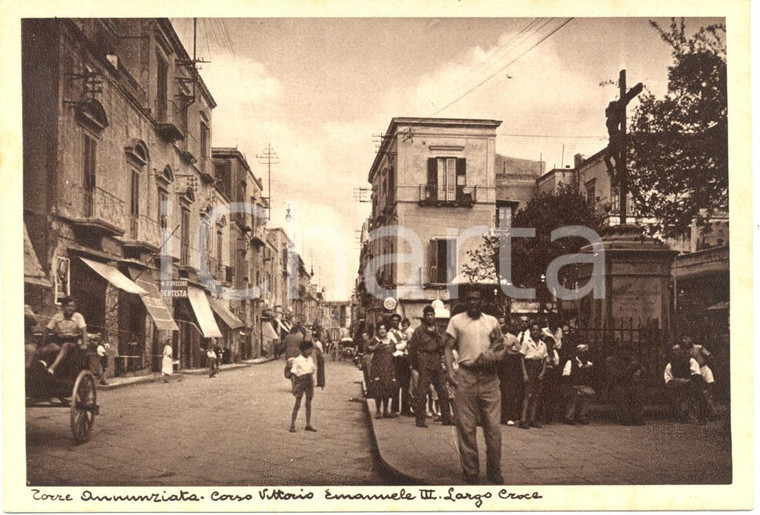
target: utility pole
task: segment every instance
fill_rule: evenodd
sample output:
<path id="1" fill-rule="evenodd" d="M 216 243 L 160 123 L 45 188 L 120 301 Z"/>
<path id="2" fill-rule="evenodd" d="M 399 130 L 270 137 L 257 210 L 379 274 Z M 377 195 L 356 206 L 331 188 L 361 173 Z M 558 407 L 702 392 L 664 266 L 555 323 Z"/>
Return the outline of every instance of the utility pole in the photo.
<path id="1" fill-rule="evenodd" d="M 271 192 L 271 166 L 279 163 L 279 157 L 275 150 L 271 146 L 269 142 L 267 147 L 261 155 L 255 155 L 261 164 L 267 164 L 268 180 L 267 192 L 268 196 L 264 197 L 267 201 L 267 221 L 271 220 L 271 207 L 272 203 Z"/>
<path id="2" fill-rule="evenodd" d="M 643 84 L 639 83 L 628 91 L 626 85 L 626 70 L 622 69 L 619 76 L 620 99 L 609 103 L 605 113 L 607 118 L 607 126 L 609 137 L 609 145 L 604 159 L 609 173 L 615 180 L 619 189 L 620 217 L 620 225 L 626 224 L 627 212 L 627 195 L 628 191 L 626 161 L 627 120 L 626 113 L 628 103 L 643 90 Z"/>

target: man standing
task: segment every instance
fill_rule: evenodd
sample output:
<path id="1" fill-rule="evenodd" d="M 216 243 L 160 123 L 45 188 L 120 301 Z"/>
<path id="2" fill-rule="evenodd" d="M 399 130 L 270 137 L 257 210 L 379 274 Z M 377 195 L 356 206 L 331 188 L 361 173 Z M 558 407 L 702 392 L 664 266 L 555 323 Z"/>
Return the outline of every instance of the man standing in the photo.
<path id="1" fill-rule="evenodd" d="M 498 371 L 501 393 L 501 423 L 513 427 L 520 418 L 524 391 L 523 360 L 524 356 L 520 351 L 519 339 L 509 331 L 509 325 L 505 319 L 501 327 L 506 347 L 506 354 L 504 360 L 500 365 Z"/>
<path id="2" fill-rule="evenodd" d="M 423 319 L 422 324 L 414 330 L 408 345 L 409 360 L 412 371 L 418 376 L 414 393 L 416 426 L 425 428 L 425 404 L 429 387 L 432 382 L 437 393 L 441 406 L 448 406 L 448 392 L 446 386 L 446 379 L 442 364 L 444 345 L 443 337 L 435 326 L 435 309 L 431 306 L 426 306 L 423 310 Z M 450 410 L 442 408 L 442 425 L 453 425 L 450 416 Z"/>
<path id="3" fill-rule="evenodd" d="M 540 339 L 540 331 L 539 324 L 533 322 L 529 333 L 522 332 L 519 339 L 523 356 L 523 378 L 525 382 L 525 393 L 523 401 L 521 419 L 519 425 L 520 429 L 529 429 L 529 427 L 542 428 L 541 424 L 536 419 L 536 415 L 541 388 L 541 382 L 544 376 L 546 368 L 547 350 L 545 345 Z"/>
<path id="4" fill-rule="evenodd" d="M 392 398 L 392 412 L 399 413 L 404 416 L 412 416 L 410 402 L 410 396 L 409 387 L 411 379 L 411 370 L 409 364 L 407 348 L 407 340 L 404 333 L 400 328 L 401 316 L 395 312 L 391 317 L 391 328 L 389 332 L 396 343 L 396 350 L 393 357 L 394 369 L 399 390 Z"/>
<path id="5" fill-rule="evenodd" d="M 479 420 L 482 425 L 486 442 L 487 478 L 493 484 L 504 484 L 501 472 L 501 430 L 499 425 L 501 408 L 499 382 L 496 371 L 498 363 L 503 358 L 504 350 L 503 338 L 497 319 L 481 311 L 481 291 L 471 290 L 466 295 L 467 310 L 451 317 L 446 332 L 444 359 L 449 379 L 456 389 L 456 401 L 454 405 L 455 421 L 464 480 L 468 484 L 477 484 L 479 470 L 476 427 Z M 455 374 L 453 367 L 453 350 L 457 348 L 459 367 Z"/>

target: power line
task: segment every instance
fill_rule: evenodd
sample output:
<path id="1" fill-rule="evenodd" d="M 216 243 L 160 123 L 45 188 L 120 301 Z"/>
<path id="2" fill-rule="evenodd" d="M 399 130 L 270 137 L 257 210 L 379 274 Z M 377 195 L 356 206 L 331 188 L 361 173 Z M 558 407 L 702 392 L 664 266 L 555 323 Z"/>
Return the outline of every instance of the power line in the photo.
<path id="1" fill-rule="evenodd" d="M 499 136 L 513 137 L 530 138 L 546 138 L 569 139 L 588 139 L 603 140 L 607 138 L 606 136 L 572 135 L 559 135 L 537 134 L 528 134 L 506 133 L 497 132 L 496 135 Z"/>
<path id="2" fill-rule="evenodd" d="M 515 62 L 519 59 L 558 31 L 575 18 L 569 18 L 529 48 L 491 75 L 440 109 L 431 115 L 431 117 L 435 116 L 463 98 L 470 93 L 481 86 Z"/>
<path id="3" fill-rule="evenodd" d="M 525 33 L 534 23 L 539 20 L 536 18 L 525 27 L 517 34 L 511 38 L 503 45 L 495 51 L 493 56 L 485 62 L 479 64 L 467 73 L 468 78 L 461 84 L 452 91 L 457 94 L 474 82 L 478 80 L 478 75 L 482 72 L 490 69 L 500 61 L 529 40 L 551 22 L 555 18 L 550 18 L 519 41 L 517 41 L 521 35 Z M 512 49 L 508 47 L 513 43 Z"/>

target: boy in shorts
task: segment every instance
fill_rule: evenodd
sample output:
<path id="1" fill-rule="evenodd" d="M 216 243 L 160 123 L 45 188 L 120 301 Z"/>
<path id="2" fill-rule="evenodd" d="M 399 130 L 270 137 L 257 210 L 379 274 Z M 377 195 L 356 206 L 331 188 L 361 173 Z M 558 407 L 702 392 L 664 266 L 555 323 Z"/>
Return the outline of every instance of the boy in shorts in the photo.
<path id="1" fill-rule="evenodd" d="M 314 347 L 313 341 L 305 340 L 299 343 L 300 356 L 295 357 L 291 368 L 292 392 L 295 398 L 295 402 L 292 413 L 290 432 L 296 432 L 295 425 L 302 398 L 306 397 L 305 407 L 306 415 L 306 426 L 304 430 L 314 432 L 318 431 L 311 424 L 311 403 L 314 392 L 314 378 L 317 368 L 312 358 Z"/>

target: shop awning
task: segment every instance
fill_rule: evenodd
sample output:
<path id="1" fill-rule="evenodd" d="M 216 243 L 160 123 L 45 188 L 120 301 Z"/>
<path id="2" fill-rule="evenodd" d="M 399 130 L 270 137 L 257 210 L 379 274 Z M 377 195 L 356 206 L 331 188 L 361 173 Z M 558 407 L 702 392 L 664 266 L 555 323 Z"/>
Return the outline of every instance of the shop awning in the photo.
<path id="1" fill-rule="evenodd" d="M 238 318 L 219 300 L 212 297 L 207 298 L 212 309 L 224 322 L 229 328 L 233 330 L 244 326 L 244 323 Z"/>
<path id="2" fill-rule="evenodd" d="M 23 224 L 24 250 L 24 283 L 31 284 L 50 288 L 52 286 L 44 272 L 29 237 L 25 223 Z"/>
<path id="3" fill-rule="evenodd" d="M 129 293 L 140 295 L 146 294 L 147 292 L 114 267 L 114 266 L 80 257 L 80 259 L 115 287 Z"/>
<path id="4" fill-rule="evenodd" d="M 204 290 L 188 284 L 188 298 L 199 323 L 201 331 L 206 338 L 219 337 L 223 337 L 215 320 Z"/>
<path id="5" fill-rule="evenodd" d="M 140 297 L 153 320 L 158 330 L 169 331 L 176 331 L 178 328 L 166 304 L 161 296 L 157 286 L 153 280 L 151 274 L 147 271 L 142 272 L 132 267 L 128 267 L 130 275 L 137 285 L 144 289 L 146 293 Z"/>
<path id="6" fill-rule="evenodd" d="M 270 322 L 262 322 L 262 328 L 263 338 L 266 340 L 275 340 L 279 338 L 272 325 Z"/>

